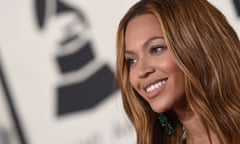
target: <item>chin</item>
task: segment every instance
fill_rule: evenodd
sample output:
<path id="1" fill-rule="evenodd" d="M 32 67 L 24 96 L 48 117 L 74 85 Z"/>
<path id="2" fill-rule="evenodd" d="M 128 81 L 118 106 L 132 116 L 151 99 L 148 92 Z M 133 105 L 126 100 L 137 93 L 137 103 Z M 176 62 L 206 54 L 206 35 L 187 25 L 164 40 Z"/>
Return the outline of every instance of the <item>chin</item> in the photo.
<path id="1" fill-rule="evenodd" d="M 157 106 L 159 107 L 155 106 L 151 106 L 152 110 L 157 113 L 163 113 L 169 110 L 169 108 L 165 107 L 161 107 Z"/>

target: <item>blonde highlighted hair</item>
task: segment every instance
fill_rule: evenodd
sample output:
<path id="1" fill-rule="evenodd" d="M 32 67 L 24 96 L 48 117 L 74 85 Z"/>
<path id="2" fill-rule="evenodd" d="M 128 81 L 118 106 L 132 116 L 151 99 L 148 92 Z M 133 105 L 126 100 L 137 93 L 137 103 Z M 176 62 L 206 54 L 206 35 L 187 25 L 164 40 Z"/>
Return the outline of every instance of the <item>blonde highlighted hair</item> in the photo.
<path id="1" fill-rule="evenodd" d="M 153 15 L 158 19 L 164 33 L 166 43 L 171 54 L 179 67 L 183 72 L 185 76 L 185 92 L 187 101 L 191 109 L 198 115 L 209 133 L 210 129 L 216 133 L 221 143 L 226 144 L 239 144 L 240 126 L 240 43 L 238 37 L 221 12 L 205 0 L 143 0 L 138 2 L 128 10 L 120 22 L 117 34 L 117 57 L 116 66 L 117 76 L 122 95 L 124 109 L 135 127 L 137 134 L 137 144 L 181 144 L 183 132 L 182 125 L 179 121 L 175 113 L 171 110 L 165 114 L 167 114 L 176 131 L 176 135 L 172 136 L 166 135 L 156 120 L 157 114 L 153 112 L 147 102 L 140 97 L 134 90 L 130 84 L 129 79 L 129 71 L 124 59 L 125 47 L 125 31 L 128 24 L 133 18 L 143 14 L 149 13 Z"/>

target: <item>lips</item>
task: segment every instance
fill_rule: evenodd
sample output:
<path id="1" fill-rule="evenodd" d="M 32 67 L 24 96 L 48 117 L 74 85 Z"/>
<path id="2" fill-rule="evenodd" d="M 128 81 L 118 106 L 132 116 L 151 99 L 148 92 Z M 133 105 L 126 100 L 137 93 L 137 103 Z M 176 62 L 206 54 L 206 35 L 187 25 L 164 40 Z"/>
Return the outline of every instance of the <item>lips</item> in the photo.
<path id="1" fill-rule="evenodd" d="M 150 98 L 154 96 L 159 92 L 160 92 L 160 91 L 166 83 L 167 79 L 167 78 L 163 79 L 162 79 L 156 82 L 152 83 L 144 88 L 145 92 L 146 92 L 148 97 Z"/>

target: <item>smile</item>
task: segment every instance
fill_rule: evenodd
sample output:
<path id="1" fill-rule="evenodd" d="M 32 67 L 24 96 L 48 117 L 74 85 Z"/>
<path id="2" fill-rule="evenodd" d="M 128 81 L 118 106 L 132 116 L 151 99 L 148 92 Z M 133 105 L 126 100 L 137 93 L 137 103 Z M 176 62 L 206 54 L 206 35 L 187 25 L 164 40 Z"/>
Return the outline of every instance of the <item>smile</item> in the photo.
<path id="1" fill-rule="evenodd" d="M 146 88 L 146 92 L 148 93 L 153 92 L 153 91 L 158 89 L 164 86 L 162 85 L 165 85 L 166 81 L 166 80 L 167 79 L 163 80 L 162 80 L 154 84 L 153 84 Z"/>

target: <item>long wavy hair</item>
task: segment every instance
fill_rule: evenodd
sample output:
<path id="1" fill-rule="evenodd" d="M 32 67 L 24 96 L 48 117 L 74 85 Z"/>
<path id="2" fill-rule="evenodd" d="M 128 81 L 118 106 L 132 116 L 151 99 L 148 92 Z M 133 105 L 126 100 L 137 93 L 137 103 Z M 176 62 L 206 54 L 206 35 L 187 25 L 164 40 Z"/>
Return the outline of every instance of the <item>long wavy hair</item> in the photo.
<path id="1" fill-rule="evenodd" d="M 117 33 L 117 47 L 116 70 L 119 84 L 121 91 L 124 109 L 136 129 L 138 144 L 182 144 L 183 127 L 176 115 L 171 109 L 166 113 L 174 127 L 176 134 L 172 136 L 167 136 L 156 119 L 158 114 L 152 111 L 148 103 L 139 96 L 130 84 L 129 79 L 129 71 L 124 59 L 125 47 L 125 32 L 129 22 L 135 17 L 148 13 L 152 14 L 158 19 L 159 23 L 162 28 L 164 37 L 169 50 L 179 68 L 183 71 L 185 78 L 185 92 L 187 101 L 193 112 L 199 116 L 207 131 L 207 134 L 210 139 L 210 130 L 216 133 L 221 143 L 226 144 L 235 144 L 239 143 L 240 127 L 240 43 L 237 35 L 227 21 L 223 14 L 217 9 L 205 0 L 141 0 L 131 7 L 120 21 Z"/>

